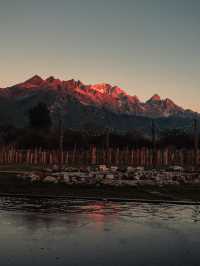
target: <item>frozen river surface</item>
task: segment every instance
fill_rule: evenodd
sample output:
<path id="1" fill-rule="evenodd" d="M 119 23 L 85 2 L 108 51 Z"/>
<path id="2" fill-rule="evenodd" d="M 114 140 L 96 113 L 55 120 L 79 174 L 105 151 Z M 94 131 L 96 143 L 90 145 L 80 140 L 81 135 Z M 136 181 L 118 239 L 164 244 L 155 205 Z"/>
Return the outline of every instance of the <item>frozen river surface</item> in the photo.
<path id="1" fill-rule="evenodd" d="M 42 265 L 55 266 L 59 265 L 68 266 L 138 266 L 155 266 L 159 265 L 166 266 L 200 266 L 200 206 L 194 206 L 161 205 L 130 203 L 115 203 L 109 202 L 89 201 L 44 199 L 12 198 L 6 197 L 0 199 L 0 265 L 5 266 L 10 265 L 31 266 Z"/>

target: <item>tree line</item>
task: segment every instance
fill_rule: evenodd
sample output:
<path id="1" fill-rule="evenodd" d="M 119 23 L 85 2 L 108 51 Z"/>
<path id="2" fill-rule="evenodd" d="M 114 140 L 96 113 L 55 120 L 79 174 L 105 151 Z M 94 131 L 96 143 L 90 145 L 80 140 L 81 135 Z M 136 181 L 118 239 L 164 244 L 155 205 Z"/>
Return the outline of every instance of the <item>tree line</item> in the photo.
<path id="1" fill-rule="evenodd" d="M 153 146 L 162 148 L 171 146 L 177 148 L 190 148 L 194 147 L 194 134 L 187 132 L 182 129 L 170 129 L 162 131 L 158 131 L 154 123 L 152 129 L 152 135 L 146 135 L 144 131 L 134 130 L 128 132 L 120 133 L 115 132 L 108 128 L 100 128 L 93 123 L 87 124 L 80 130 L 76 130 L 67 128 L 64 128 L 64 123 L 61 116 L 56 126 L 53 122 L 50 111 L 44 103 L 40 103 L 28 111 L 28 126 L 24 128 L 17 128 L 9 124 L 0 125 L 0 142 L 1 146 L 13 145 L 17 148 L 22 149 L 45 148 L 43 149 L 57 149 L 61 144 L 64 149 L 72 149 L 76 146 L 81 149 L 89 148 L 92 144 L 100 148 L 116 147 L 121 148 L 125 147 L 130 148 L 150 147 Z"/>

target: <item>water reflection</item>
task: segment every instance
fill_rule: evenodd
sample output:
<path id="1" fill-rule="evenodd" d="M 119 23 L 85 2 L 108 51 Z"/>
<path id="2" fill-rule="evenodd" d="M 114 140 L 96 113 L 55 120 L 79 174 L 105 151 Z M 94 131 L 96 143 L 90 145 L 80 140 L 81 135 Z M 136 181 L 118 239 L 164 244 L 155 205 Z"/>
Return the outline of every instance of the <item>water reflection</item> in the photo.
<path id="1" fill-rule="evenodd" d="M 70 200 L 58 199 L 60 200 L 47 199 L 13 198 L 5 197 L 0 199 L 0 265 L 22 265 L 31 266 L 36 264 L 41 265 L 45 264 L 52 265 L 98 265 L 103 266 L 142 265 L 146 266 L 169 265 L 193 266 L 198 264 L 200 258 L 198 249 L 200 242 L 200 233 L 199 229 L 200 215 L 200 211 L 199 206 L 181 206 L 165 204 L 160 205 L 131 203 L 119 203 L 96 201 Z"/>
<path id="2" fill-rule="evenodd" d="M 37 224 L 43 221 L 47 226 L 47 228 L 58 220 L 65 220 L 68 224 L 72 223 L 74 226 L 75 221 L 79 219 L 75 218 L 82 215 L 87 218 L 88 222 L 103 222 L 105 218 L 107 220 L 118 221 L 121 219 L 125 221 L 140 222 L 148 220 L 148 222 L 156 220 L 161 221 L 161 220 L 165 221 L 187 222 L 187 221 L 196 223 L 200 222 L 200 205 L 178 205 L 162 204 L 158 205 L 145 203 L 115 203 L 106 201 L 80 200 L 56 199 L 26 198 L 4 197 L 0 199 L 0 215 L 7 214 L 7 217 L 20 213 L 20 215 L 31 228 L 37 227 Z"/>

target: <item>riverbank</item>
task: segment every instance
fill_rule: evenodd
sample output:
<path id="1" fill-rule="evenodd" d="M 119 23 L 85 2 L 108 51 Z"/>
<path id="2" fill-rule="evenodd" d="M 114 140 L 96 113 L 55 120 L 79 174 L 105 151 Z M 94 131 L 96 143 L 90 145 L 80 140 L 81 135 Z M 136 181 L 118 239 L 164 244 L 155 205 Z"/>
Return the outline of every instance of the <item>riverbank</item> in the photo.
<path id="1" fill-rule="evenodd" d="M 103 185 L 98 187 L 94 185 L 86 185 L 81 184 L 73 185 L 67 185 L 63 183 L 43 183 L 37 182 L 32 184 L 27 180 L 22 179 L 12 174 L 0 174 L 0 196 L 12 196 L 12 195 L 36 197 L 66 197 L 77 198 L 94 199 L 101 200 L 101 199 L 126 200 L 141 201 L 150 202 L 154 201 L 158 203 L 167 202 L 186 202 L 200 202 L 200 184 L 192 184 L 166 185 L 162 187 L 153 185 L 146 185 L 130 187 L 131 186 L 115 187 Z"/>

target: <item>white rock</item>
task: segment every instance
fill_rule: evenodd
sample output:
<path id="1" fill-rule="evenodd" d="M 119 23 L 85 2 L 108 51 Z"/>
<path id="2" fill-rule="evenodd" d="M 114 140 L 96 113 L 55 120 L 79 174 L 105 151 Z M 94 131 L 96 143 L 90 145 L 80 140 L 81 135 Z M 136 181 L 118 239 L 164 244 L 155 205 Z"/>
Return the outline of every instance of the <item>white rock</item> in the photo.
<path id="1" fill-rule="evenodd" d="M 136 186 L 137 185 L 137 181 L 133 180 L 123 180 L 122 184 L 128 186 Z"/>
<path id="2" fill-rule="evenodd" d="M 184 168 L 180 166 L 170 166 L 169 169 L 173 171 L 184 171 Z"/>
<path id="3" fill-rule="evenodd" d="M 106 177 L 107 180 L 113 180 L 114 179 L 114 175 L 112 174 L 107 174 Z"/>
<path id="4" fill-rule="evenodd" d="M 141 167 L 136 167 L 135 170 L 138 171 L 144 171 L 144 167 L 139 166 Z"/>
<path id="5" fill-rule="evenodd" d="M 40 181 L 40 177 L 39 176 L 35 174 L 31 174 L 30 177 L 31 182 L 35 182 Z"/>
<path id="6" fill-rule="evenodd" d="M 112 172 L 116 172 L 118 169 L 118 167 L 116 166 L 111 166 L 110 169 Z"/>
<path id="7" fill-rule="evenodd" d="M 107 185 L 112 185 L 113 184 L 113 180 L 107 179 L 106 179 L 102 181 L 102 184 Z"/>
<path id="8" fill-rule="evenodd" d="M 45 171 L 51 173 L 52 171 L 52 169 L 48 168 L 46 168 Z"/>
<path id="9" fill-rule="evenodd" d="M 63 181 L 66 183 L 69 183 L 70 182 L 70 178 L 69 175 L 65 173 L 63 177 Z"/>
<path id="10" fill-rule="evenodd" d="M 95 178 L 95 177 L 97 173 L 95 172 L 89 172 L 89 174 L 87 176 L 90 178 Z"/>
<path id="11" fill-rule="evenodd" d="M 58 182 L 56 178 L 52 176 L 48 176 L 44 178 L 43 181 L 43 182 L 48 183 L 57 183 Z"/>
<path id="12" fill-rule="evenodd" d="M 127 169 L 128 174 L 129 173 L 134 172 L 135 168 L 131 166 L 128 166 Z"/>
<path id="13" fill-rule="evenodd" d="M 107 166 L 105 165 L 99 165 L 99 170 L 103 172 L 108 170 Z"/>

